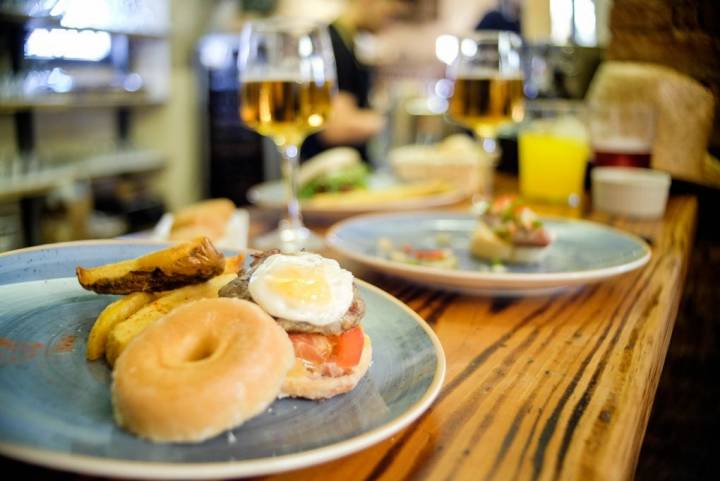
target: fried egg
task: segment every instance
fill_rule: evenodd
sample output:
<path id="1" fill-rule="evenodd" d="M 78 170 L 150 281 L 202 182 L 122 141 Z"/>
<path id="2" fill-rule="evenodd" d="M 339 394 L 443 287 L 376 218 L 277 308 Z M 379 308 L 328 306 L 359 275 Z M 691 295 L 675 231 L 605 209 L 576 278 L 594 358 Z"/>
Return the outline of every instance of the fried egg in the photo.
<path id="1" fill-rule="evenodd" d="M 348 311 L 353 299 L 353 276 L 349 271 L 342 269 L 336 261 L 314 254 L 305 253 L 296 255 L 275 254 L 264 260 L 256 269 L 249 280 L 248 289 L 253 301 L 274 317 L 300 322 L 305 322 L 320 326 L 324 326 L 339 320 Z"/>

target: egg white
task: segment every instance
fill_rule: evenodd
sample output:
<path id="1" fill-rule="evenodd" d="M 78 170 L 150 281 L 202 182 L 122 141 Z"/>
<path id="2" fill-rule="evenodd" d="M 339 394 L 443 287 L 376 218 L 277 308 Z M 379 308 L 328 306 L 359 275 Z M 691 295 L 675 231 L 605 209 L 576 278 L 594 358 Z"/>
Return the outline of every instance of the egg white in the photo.
<path id="1" fill-rule="evenodd" d="M 319 326 L 324 326 L 340 320 L 350 307 L 354 296 L 353 287 L 353 275 L 348 271 L 341 268 L 337 261 L 314 254 L 304 253 L 297 255 L 276 254 L 267 258 L 256 268 L 249 281 L 248 289 L 253 301 L 272 316 L 293 321 L 304 322 Z M 318 273 L 328 283 L 330 294 L 330 300 L 327 304 L 307 302 L 301 309 L 297 304 L 297 299 L 287 299 L 270 287 L 269 278 L 273 276 L 275 272 L 288 266 L 292 266 L 310 273 Z"/>

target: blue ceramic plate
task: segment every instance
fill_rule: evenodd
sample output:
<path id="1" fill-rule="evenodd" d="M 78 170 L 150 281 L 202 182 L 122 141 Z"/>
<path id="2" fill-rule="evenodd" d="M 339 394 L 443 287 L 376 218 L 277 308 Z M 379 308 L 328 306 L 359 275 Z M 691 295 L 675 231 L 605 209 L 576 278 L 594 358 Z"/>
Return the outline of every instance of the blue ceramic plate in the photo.
<path id="1" fill-rule="evenodd" d="M 546 294 L 563 288 L 600 281 L 641 267 L 649 261 L 651 252 L 647 244 L 638 237 L 592 222 L 567 219 L 542 219 L 555 238 L 543 262 L 527 265 L 505 265 L 500 273 L 486 262 L 473 258 L 469 251 L 470 239 L 476 224 L 475 218 L 469 214 L 446 212 L 403 213 L 360 216 L 338 223 L 329 230 L 327 239 L 331 247 L 347 258 L 375 269 L 435 287 L 477 294 L 506 295 L 533 295 Z M 437 248 L 439 235 L 445 236 L 458 260 L 457 268 L 449 269 L 412 265 L 390 260 L 382 255 L 378 247 L 378 239 L 387 238 L 396 246 L 409 244 L 417 248 Z"/>
<path id="2" fill-rule="evenodd" d="M 118 428 L 111 417 L 110 370 L 104 361 L 87 362 L 84 357 L 86 337 L 96 316 L 115 296 L 101 296 L 81 289 L 73 275 L 76 265 L 91 266 L 138 256 L 158 248 L 157 242 L 100 241 L 52 245 L 18 251 L 0 256 L 0 434 L 0 454 L 48 466 L 80 472 L 112 476 L 154 478 L 211 478 L 267 474 L 315 464 L 355 452 L 390 436 L 416 419 L 433 401 L 442 384 L 446 363 L 440 343 L 430 328 L 414 312 L 386 293 L 360 281 L 360 292 L 368 307 L 363 324 L 373 342 L 374 360 L 368 374 L 352 392 L 321 402 L 287 399 L 276 401 L 265 413 L 232 430 L 200 444 L 155 444 L 140 439 Z"/>

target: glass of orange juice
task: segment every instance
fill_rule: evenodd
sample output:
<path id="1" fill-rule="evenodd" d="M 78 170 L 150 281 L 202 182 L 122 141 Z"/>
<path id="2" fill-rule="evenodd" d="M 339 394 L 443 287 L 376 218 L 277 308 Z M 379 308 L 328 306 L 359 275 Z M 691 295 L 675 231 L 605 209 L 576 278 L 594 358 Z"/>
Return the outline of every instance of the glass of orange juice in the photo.
<path id="1" fill-rule="evenodd" d="M 519 155 L 520 189 L 521 195 L 529 200 L 567 205 L 574 207 L 579 206 L 583 191 L 586 166 L 590 155 L 589 136 L 584 121 L 585 115 L 583 105 L 564 101 L 537 101 L 526 105 L 526 121 L 519 132 Z"/>

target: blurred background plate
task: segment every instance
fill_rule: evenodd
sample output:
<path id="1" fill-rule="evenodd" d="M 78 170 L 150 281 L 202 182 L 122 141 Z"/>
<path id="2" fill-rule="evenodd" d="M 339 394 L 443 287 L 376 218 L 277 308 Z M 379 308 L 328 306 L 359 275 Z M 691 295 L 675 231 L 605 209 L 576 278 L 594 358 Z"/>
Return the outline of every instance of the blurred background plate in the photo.
<path id="1" fill-rule="evenodd" d="M 555 238 L 545 259 L 538 264 L 518 265 L 506 264 L 503 272 L 493 271 L 489 263 L 473 258 L 469 251 L 470 239 L 476 224 L 475 218 L 469 214 L 446 212 L 426 212 L 407 214 L 381 214 L 361 216 L 338 223 L 328 231 L 327 238 L 329 245 L 342 256 L 368 267 L 433 287 L 485 295 L 542 295 L 564 288 L 595 282 L 631 271 L 645 265 L 650 259 L 651 251 L 645 242 L 634 236 L 596 223 L 567 219 L 543 219 L 547 228 L 552 232 Z M 390 260 L 380 254 L 377 243 L 381 239 L 387 239 L 398 247 L 409 244 L 416 248 L 438 248 L 438 236 L 444 237 L 458 259 L 458 267 L 454 269 L 413 265 Z"/>
<path id="2" fill-rule="evenodd" d="M 426 195 L 395 200 L 389 200 L 379 197 L 377 201 L 373 200 L 371 194 L 365 199 L 359 201 L 344 203 L 318 205 L 309 200 L 302 203 L 302 212 L 304 217 L 323 219 L 342 219 L 354 215 L 371 212 L 388 212 L 423 209 L 453 205 L 467 198 L 469 193 L 457 190 L 447 190 Z M 271 181 L 252 186 L 248 192 L 248 199 L 254 204 L 262 208 L 281 209 L 286 209 L 285 185 L 280 181 Z M 386 189 L 399 187 L 403 184 L 393 176 L 381 173 L 372 173 L 369 178 L 369 193 L 376 192 Z"/>
<path id="3" fill-rule="evenodd" d="M 245 209 L 236 209 L 229 221 L 227 223 L 223 237 L 213 242 L 219 249 L 225 249 L 242 251 L 247 249 L 249 225 L 249 212 Z M 163 215 L 153 229 L 151 235 L 151 240 L 170 242 L 173 223 L 174 221 L 174 214 L 168 212 Z"/>
<path id="4" fill-rule="evenodd" d="M 445 374 L 445 359 L 439 340 L 420 317 L 390 295 L 366 283 L 359 282 L 360 293 L 368 306 L 363 324 L 374 345 L 374 360 L 368 374 L 351 393 L 321 402 L 291 399 L 278 400 L 263 414 L 238 427 L 200 444 L 152 444 L 123 431 L 113 422 L 110 395 L 111 372 L 104 361 L 85 361 L 85 340 L 95 317 L 116 296 L 100 296 L 81 289 L 73 275 L 76 265 L 95 265 L 138 256 L 158 248 L 158 242 L 105 241 L 72 243 L 21 250 L 0 256 L 0 454 L 61 469 L 110 476 L 153 478 L 204 478 L 249 476 L 288 470 L 324 462 L 362 449 L 388 437 L 410 423 L 426 410 L 439 392 Z"/>

